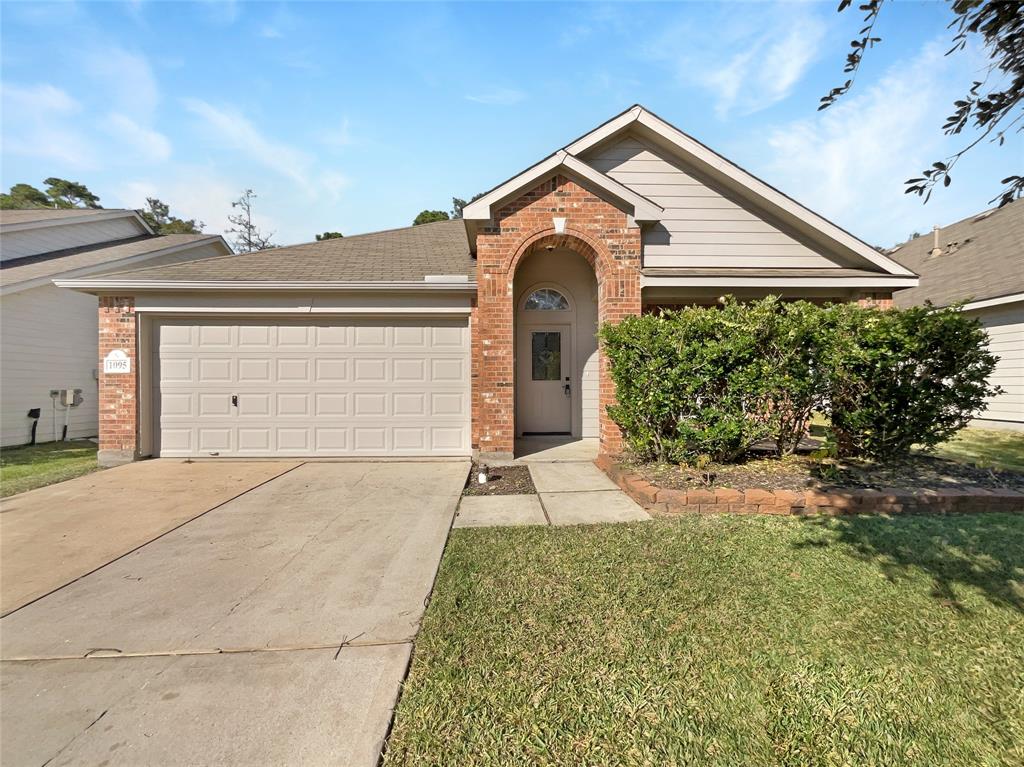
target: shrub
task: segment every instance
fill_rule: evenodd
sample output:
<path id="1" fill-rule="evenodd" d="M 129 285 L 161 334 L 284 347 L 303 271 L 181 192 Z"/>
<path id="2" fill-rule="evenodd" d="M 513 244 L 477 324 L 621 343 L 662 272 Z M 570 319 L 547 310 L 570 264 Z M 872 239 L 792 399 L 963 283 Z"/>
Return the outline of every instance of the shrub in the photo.
<path id="1" fill-rule="evenodd" d="M 720 309 L 689 308 L 662 314 L 634 317 L 602 328 L 600 333 L 617 391 L 618 404 L 608 411 L 621 428 L 630 449 L 639 459 L 690 463 L 704 454 L 717 461 L 734 460 L 764 437 L 775 437 L 784 453 L 792 450 L 802 435 L 811 412 L 822 400 L 816 381 L 814 358 L 818 344 L 817 319 L 810 304 L 786 304 L 771 298 L 747 306 L 730 300 Z"/>
<path id="2" fill-rule="evenodd" d="M 823 365 L 828 397 L 828 409 L 839 454 L 883 459 L 905 455 L 914 443 L 929 448 L 951 437 L 968 423 L 974 413 L 985 408 L 985 398 L 1000 391 L 986 382 L 997 361 L 986 349 L 987 335 L 977 320 L 961 313 L 959 307 L 937 308 L 930 306 L 885 311 L 869 310 L 849 305 L 837 305 L 826 308 L 823 319 L 830 340 L 824 349 Z"/>
<path id="3" fill-rule="evenodd" d="M 984 350 L 985 335 L 978 323 L 953 309 L 878 310 L 851 305 L 821 307 L 805 302 L 786 303 L 772 297 L 745 304 L 730 300 L 719 308 L 691 308 L 631 318 L 601 327 L 600 338 L 617 391 L 617 403 L 608 412 L 623 431 L 627 446 L 639 459 L 691 463 L 706 455 L 718 462 L 735 460 L 761 439 L 773 437 L 780 453 L 792 452 L 805 433 L 812 413 L 821 409 L 831 418 L 840 454 L 884 458 L 908 452 L 912 444 L 935 445 L 963 426 L 995 390 L 985 382 L 996 360 Z"/>

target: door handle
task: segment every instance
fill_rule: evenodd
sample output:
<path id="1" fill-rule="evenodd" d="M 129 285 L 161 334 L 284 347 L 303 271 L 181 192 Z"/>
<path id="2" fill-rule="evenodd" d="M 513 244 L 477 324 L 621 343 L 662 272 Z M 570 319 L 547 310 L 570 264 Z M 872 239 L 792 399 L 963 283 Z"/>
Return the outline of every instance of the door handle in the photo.
<path id="1" fill-rule="evenodd" d="M 567 376 L 566 381 L 563 388 L 565 396 L 570 398 L 571 394 L 571 387 L 569 382 L 569 378 Z"/>
<path id="2" fill-rule="evenodd" d="M 238 405 L 238 396 L 237 394 L 233 394 L 232 396 L 231 394 L 231 400 L 232 406 L 237 407 Z"/>

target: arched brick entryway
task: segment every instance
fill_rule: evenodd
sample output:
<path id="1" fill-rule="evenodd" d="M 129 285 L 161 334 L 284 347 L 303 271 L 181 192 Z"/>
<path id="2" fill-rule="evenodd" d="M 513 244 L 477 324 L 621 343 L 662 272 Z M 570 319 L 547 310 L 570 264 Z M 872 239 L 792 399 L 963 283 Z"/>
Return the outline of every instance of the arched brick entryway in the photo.
<path id="1" fill-rule="evenodd" d="M 503 207 L 477 237 L 478 298 L 473 324 L 473 442 L 483 455 L 512 456 L 515 433 L 514 308 L 513 300 L 515 271 L 524 258 L 539 250 L 565 248 L 580 254 L 593 266 L 598 286 L 598 322 L 614 322 L 641 311 L 640 282 L 641 242 L 639 227 L 622 211 L 568 179 L 557 175 Z M 607 416 L 607 405 L 614 403 L 614 387 L 601 360 L 599 371 L 599 412 L 601 452 L 614 453 L 621 451 L 621 434 Z M 566 219 L 557 232 L 555 219 Z"/>

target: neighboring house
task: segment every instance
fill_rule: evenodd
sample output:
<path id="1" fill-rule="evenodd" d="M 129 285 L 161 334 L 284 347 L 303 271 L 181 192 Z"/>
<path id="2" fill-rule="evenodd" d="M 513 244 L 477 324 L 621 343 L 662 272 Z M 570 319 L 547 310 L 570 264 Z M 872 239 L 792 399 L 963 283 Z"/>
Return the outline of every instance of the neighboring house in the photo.
<path id="1" fill-rule="evenodd" d="M 660 305 L 713 301 L 724 293 L 888 302 L 893 290 L 918 284 L 913 272 L 756 178 L 643 108 L 636 105 L 465 206 L 463 219 L 186 264 L 147 267 L 57 283 L 100 296 L 100 353 L 123 352 L 132 359 L 131 373 L 100 373 L 101 460 L 111 463 L 149 455 L 178 456 L 511 456 L 520 435 L 549 434 L 599 438 L 601 451 L 617 452 L 622 438 L 606 411 L 615 394 L 594 338 L 598 325 Z"/>
<path id="2" fill-rule="evenodd" d="M 1018 200 L 1001 208 L 990 210 L 910 240 L 890 252 L 893 258 L 920 275 L 920 286 L 894 293 L 894 303 L 901 308 L 929 302 L 939 306 L 963 302 L 963 311 L 978 319 L 989 333 L 989 350 L 1000 359 L 989 381 L 1000 386 L 1004 392 L 990 399 L 986 409 L 974 423 L 979 427 L 1024 430 L 1024 200 Z"/>
<path id="3" fill-rule="evenodd" d="M 30 442 L 32 421 L 26 414 L 37 407 L 42 412 L 37 427 L 37 441 L 43 442 L 61 438 L 66 420 L 70 439 L 98 435 L 98 326 L 96 297 L 55 287 L 52 279 L 93 276 L 114 270 L 216 256 L 231 252 L 220 235 L 156 235 L 134 210 L 86 209 L 0 210 L 0 441 L 4 447 Z M 81 389 L 81 404 L 66 411 L 59 397 L 50 397 L 50 391 Z"/>

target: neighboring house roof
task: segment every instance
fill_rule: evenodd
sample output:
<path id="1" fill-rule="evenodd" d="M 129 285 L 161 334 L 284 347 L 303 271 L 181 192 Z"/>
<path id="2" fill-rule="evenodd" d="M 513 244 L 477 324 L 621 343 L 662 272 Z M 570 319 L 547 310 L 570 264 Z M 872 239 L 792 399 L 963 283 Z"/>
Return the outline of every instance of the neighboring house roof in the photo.
<path id="1" fill-rule="evenodd" d="M 459 277 L 448 282 L 475 283 L 476 264 L 471 255 L 465 224 L 460 220 L 451 220 L 352 236 L 219 258 L 215 257 L 191 262 L 116 272 L 103 275 L 101 284 L 144 286 L 144 283 L 181 285 L 196 282 L 209 283 L 211 287 L 231 283 L 241 285 L 257 283 L 266 287 L 276 283 L 335 283 L 339 286 L 352 283 L 382 284 L 409 283 L 421 285 L 431 277 L 440 276 Z M 79 279 L 74 287 L 94 287 Z"/>
<path id="2" fill-rule="evenodd" d="M 48 281 L 56 276 L 94 272 L 104 266 L 128 260 L 167 254 L 208 243 L 221 243 L 226 251 L 231 250 L 219 235 L 191 234 L 152 235 L 148 234 L 127 239 L 81 246 L 0 262 L 0 287 L 6 292 L 14 288 L 23 289 L 25 285 Z"/>
<path id="3" fill-rule="evenodd" d="M 974 302 L 1024 293 L 1024 200 L 1018 200 L 1001 208 L 988 211 L 938 229 L 938 255 L 931 255 L 936 246 L 934 233 L 924 234 L 907 242 L 890 252 L 891 256 L 920 275 L 920 286 L 895 292 L 894 303 L 901 307 L 918 305 L 928 301 L 941 306 L 961 301 Z"/>
<path id="4" fill-rule="evenodd" d="M 836 251 L 891 275 L 913 278 L 915 274 L 895 261 L 880 253 L 871 246 L 764 182 L 676 128 L 642 106 L 637 104 L 566 146 L 559 152 L 466 206 L 462 214 L 469 221 L 483 221 L 489 219 L 495 205 L 528 180 L 538 181 L 559 169 L 545 167 L 556 157 L 560 158 L 558 165 L 567 165 L 565 157 L 574 158 L 631 130 L 651 139 L 670 150 L 690 165 L 725 188 L 743 197 L 799 230 L 827 241 Z M 598 171 L 593 171 L 614 185 L 618 183 Z"/>
<path id="5" fill-rule="evenodd" d="M 31 209 L 0 210 L 0 232 L 6 232 L 76 223 L 86 220 L 91 221 L 116 218 L 135 217 L 146 231 L 152 234 L 152 230 L 135 209 L 107 209 L 75 208 L 67 209 L 33 208 Z"/>

